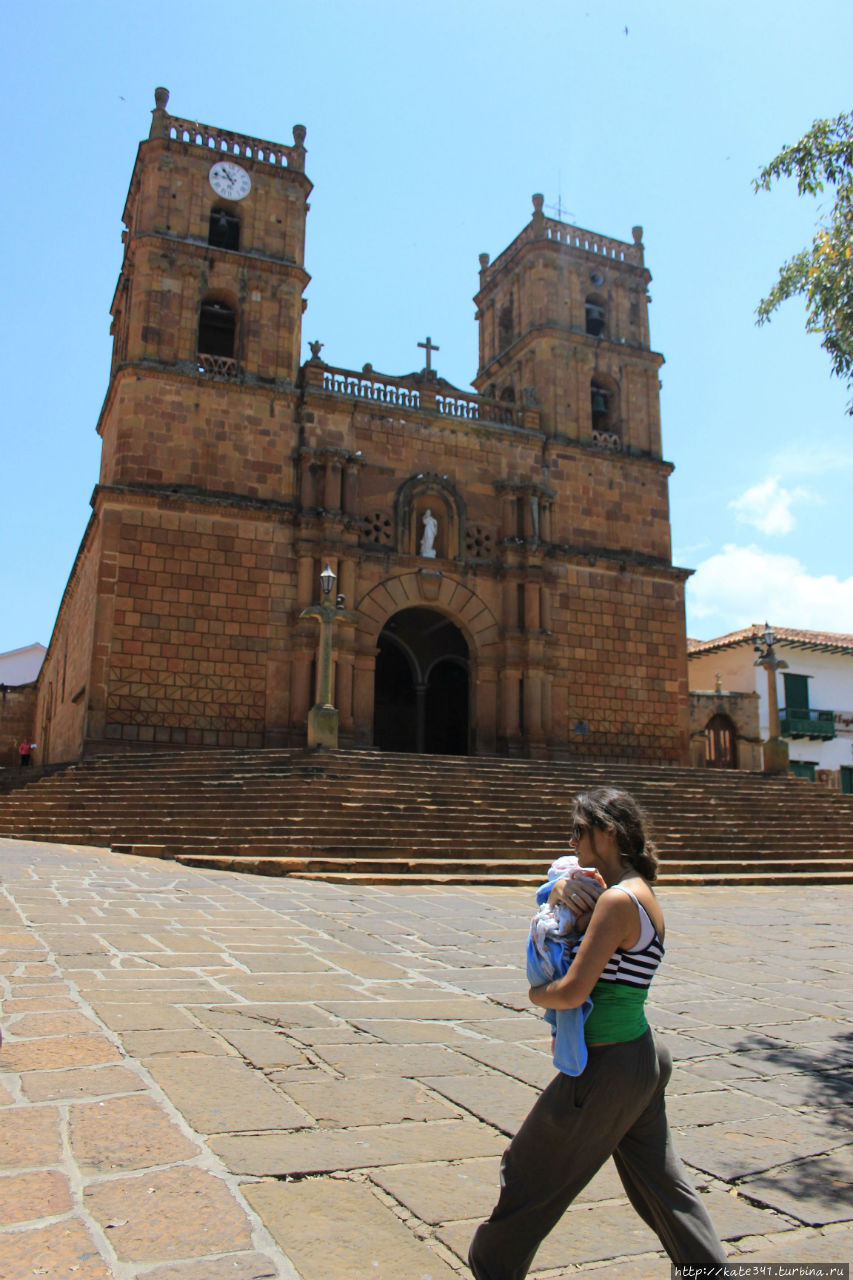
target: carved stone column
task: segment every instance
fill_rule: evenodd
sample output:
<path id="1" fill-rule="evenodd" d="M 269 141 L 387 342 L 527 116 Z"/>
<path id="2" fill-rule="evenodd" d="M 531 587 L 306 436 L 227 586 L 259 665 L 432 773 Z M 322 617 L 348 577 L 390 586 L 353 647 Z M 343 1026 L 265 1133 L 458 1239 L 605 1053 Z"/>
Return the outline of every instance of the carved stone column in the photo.
<path id="1" fill-rule="evenodd" d="M 314 560 L 312 556 L 304 555 L 298 557 L 297 566 L 297 607 L 306 607 L 313 603 L 314 589 Z"/>
<path id="2" fill-rule="evenodd" d="M 303 450 L 300 455 L 300 502 L 303 509 L 309 509 L 316 506 L 315 480 L 315 472 L 313 460 L 313 456 L 309 450 Z"/>
<path id="3" fill-rule="evenodd" d="M 500 695 L 499 728 L 500 736 L 508 740 L 517 739 L 520 733 L 520 688 L 519 675 L 516 670 L 503 669 L 500 674 Z"/>
<path id="4" fill-rule="evenodd" d="M 313 701 L 313 691 L 311 687 L 311 666 L 314 655 L 313 650 L 298 650 L 293 653 L 291 665 L 291 693 L 290 697 L 291 715 L 291 725 L 302 730 L 306 724 L 309 709 Z"/>
<path id="5" fill-rule="evenodd" d="M 372 744 L 373 738 L 374 695 L 376 650 L 369 652 L 355 654 L 353 686 L 353 716 L 356 741 L 363 744 Z"/>
<path id="6" fill-rule="evenodd" d="M 354 462 L 348 462 L 344 465 L 342 485 L 342 509 L 347 515 L 359 515 L 359 464 Z"/>
<path id="7" fill-rule="evenodd" d="M 524 615 L 524 626 L 527 631 L 539 631 L 541 627 L 540 612 L 540 586 L 536 582 L 524 584 L 524 600 L 525 604 Z"/>
<path id="8" fill-rule="evenodd" d="M 326 457 L 325 464 L 324 507 L 330 511 L 337 511 L 341 509 L 341 496 L 342 488 L 341 484 L 342 472 L 340 460 L 334 457 Z"/>

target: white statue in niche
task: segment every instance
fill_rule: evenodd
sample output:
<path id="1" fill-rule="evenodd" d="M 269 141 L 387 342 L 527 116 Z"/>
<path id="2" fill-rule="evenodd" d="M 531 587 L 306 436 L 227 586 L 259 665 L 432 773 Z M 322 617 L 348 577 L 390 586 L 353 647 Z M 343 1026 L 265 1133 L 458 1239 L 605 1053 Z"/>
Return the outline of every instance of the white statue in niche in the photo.
<path id="1" fill-rule="evenodd" d="M 424 511 L 423 519 L 424 531 L 420 544 L 420 555 L 425 558 L 436 558 L 435 541 L 438 528 L 438 521 L 429 508 Z"/>

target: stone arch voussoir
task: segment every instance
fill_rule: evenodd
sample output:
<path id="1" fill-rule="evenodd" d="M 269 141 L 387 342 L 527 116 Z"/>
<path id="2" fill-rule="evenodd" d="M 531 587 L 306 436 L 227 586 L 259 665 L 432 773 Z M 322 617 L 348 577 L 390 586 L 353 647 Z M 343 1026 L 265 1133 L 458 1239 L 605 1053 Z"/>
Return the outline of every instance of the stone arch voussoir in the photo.
<path id="1" fill-rule="evenodd" d="M 388 578 L 375 586 L 360 599 L 355 610 L 363 636 L 372 644 L 377 644 L 380 633 L 392 615 L 408 607 L 431 607 L 443 613 L 460 628 L 473 655 L 497 640 L 499 633 L 498 623 L 490 608 L 469 588 L 454 578 L 427 571 L 412 571 Z"/>

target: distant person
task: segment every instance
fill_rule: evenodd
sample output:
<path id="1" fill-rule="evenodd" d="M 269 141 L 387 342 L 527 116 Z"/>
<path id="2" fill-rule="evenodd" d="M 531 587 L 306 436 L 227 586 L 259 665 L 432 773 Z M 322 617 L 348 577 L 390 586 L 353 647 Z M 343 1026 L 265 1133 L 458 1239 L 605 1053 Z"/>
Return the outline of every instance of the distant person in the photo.
<path id="1" fill-rule="evenodd" d="M 611 1156 L 629 1200 L 677 1266 L 723 1267 L 727 1257 L 706 1209 L 674 1149 L 666 1118 L 664 1091 L 673 1067 L 668 1051 L 655 1041 L 644 1014 L 644 1000 L 663 953 L 664 915 L 650 885 L 657 875 L 657 858 L 646 837 L 641 812 L 631 796 L 614 788 L 599 788 L 579 795 L 574 802 L 571 848 L 584 868 L 596 868 L 607 886 L 605 890 L 576 877 L 558 879 L 547 896 L 551 907 L 560 904 L 573 913 L 575 929 L 585 935 L 571 947 L 571 963 L 564 975 L 529 989 L 530 1002 L 545 1010 L 579 1010 L 591 996 L 593 1007 L 583 1026 L 587 1059 L 569 1072 L 561 1069 L 534 1105 L 502 1157 L 499 1199 L 489 1219 L 478 1227 L 470 1246 L 469 1265 L 476 1280 L 524 1280 L 539 1246 L 577 1196 Z"/>
<path id="2" fill-rule="evenodd" d="M 31 766 L 31 743 L 27 740 L 22 740 L 18 747 L 20 766 L 25 767 Z"/>

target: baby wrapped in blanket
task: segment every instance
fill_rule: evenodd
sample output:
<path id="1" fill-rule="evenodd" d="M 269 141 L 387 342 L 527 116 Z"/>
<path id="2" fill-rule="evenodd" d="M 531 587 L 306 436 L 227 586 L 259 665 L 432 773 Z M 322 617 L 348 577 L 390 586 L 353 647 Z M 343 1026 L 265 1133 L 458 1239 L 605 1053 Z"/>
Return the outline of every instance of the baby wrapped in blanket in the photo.
<path id="1" fill-rule="evenodd" d="M 558 880 L 584 879 L 601 888 L 606 887 L 599 873 L 594 867 L 582 868 L 574 855 L 566 855 L 556 860 L 548 870 L 547 879 L 539 888 L 536 895 L 538 909 L 531 922 L 527 945 L 527 975 L 530 986 L 540 986 L 564 975 L 571 961 L 573 947 L 580 939 L 575 913 L 560 900 L 550 905 L 549 898 Z M 589 997 L 580 1008 L 560 1011 L 546 1010 L 543 1017 L 551 1026 L 553 1061 L 558 1069 L 569 1075 L 579 1075 L 586 1065 L 587 1055 L 583 1025 L 593 1006 Z"/>

